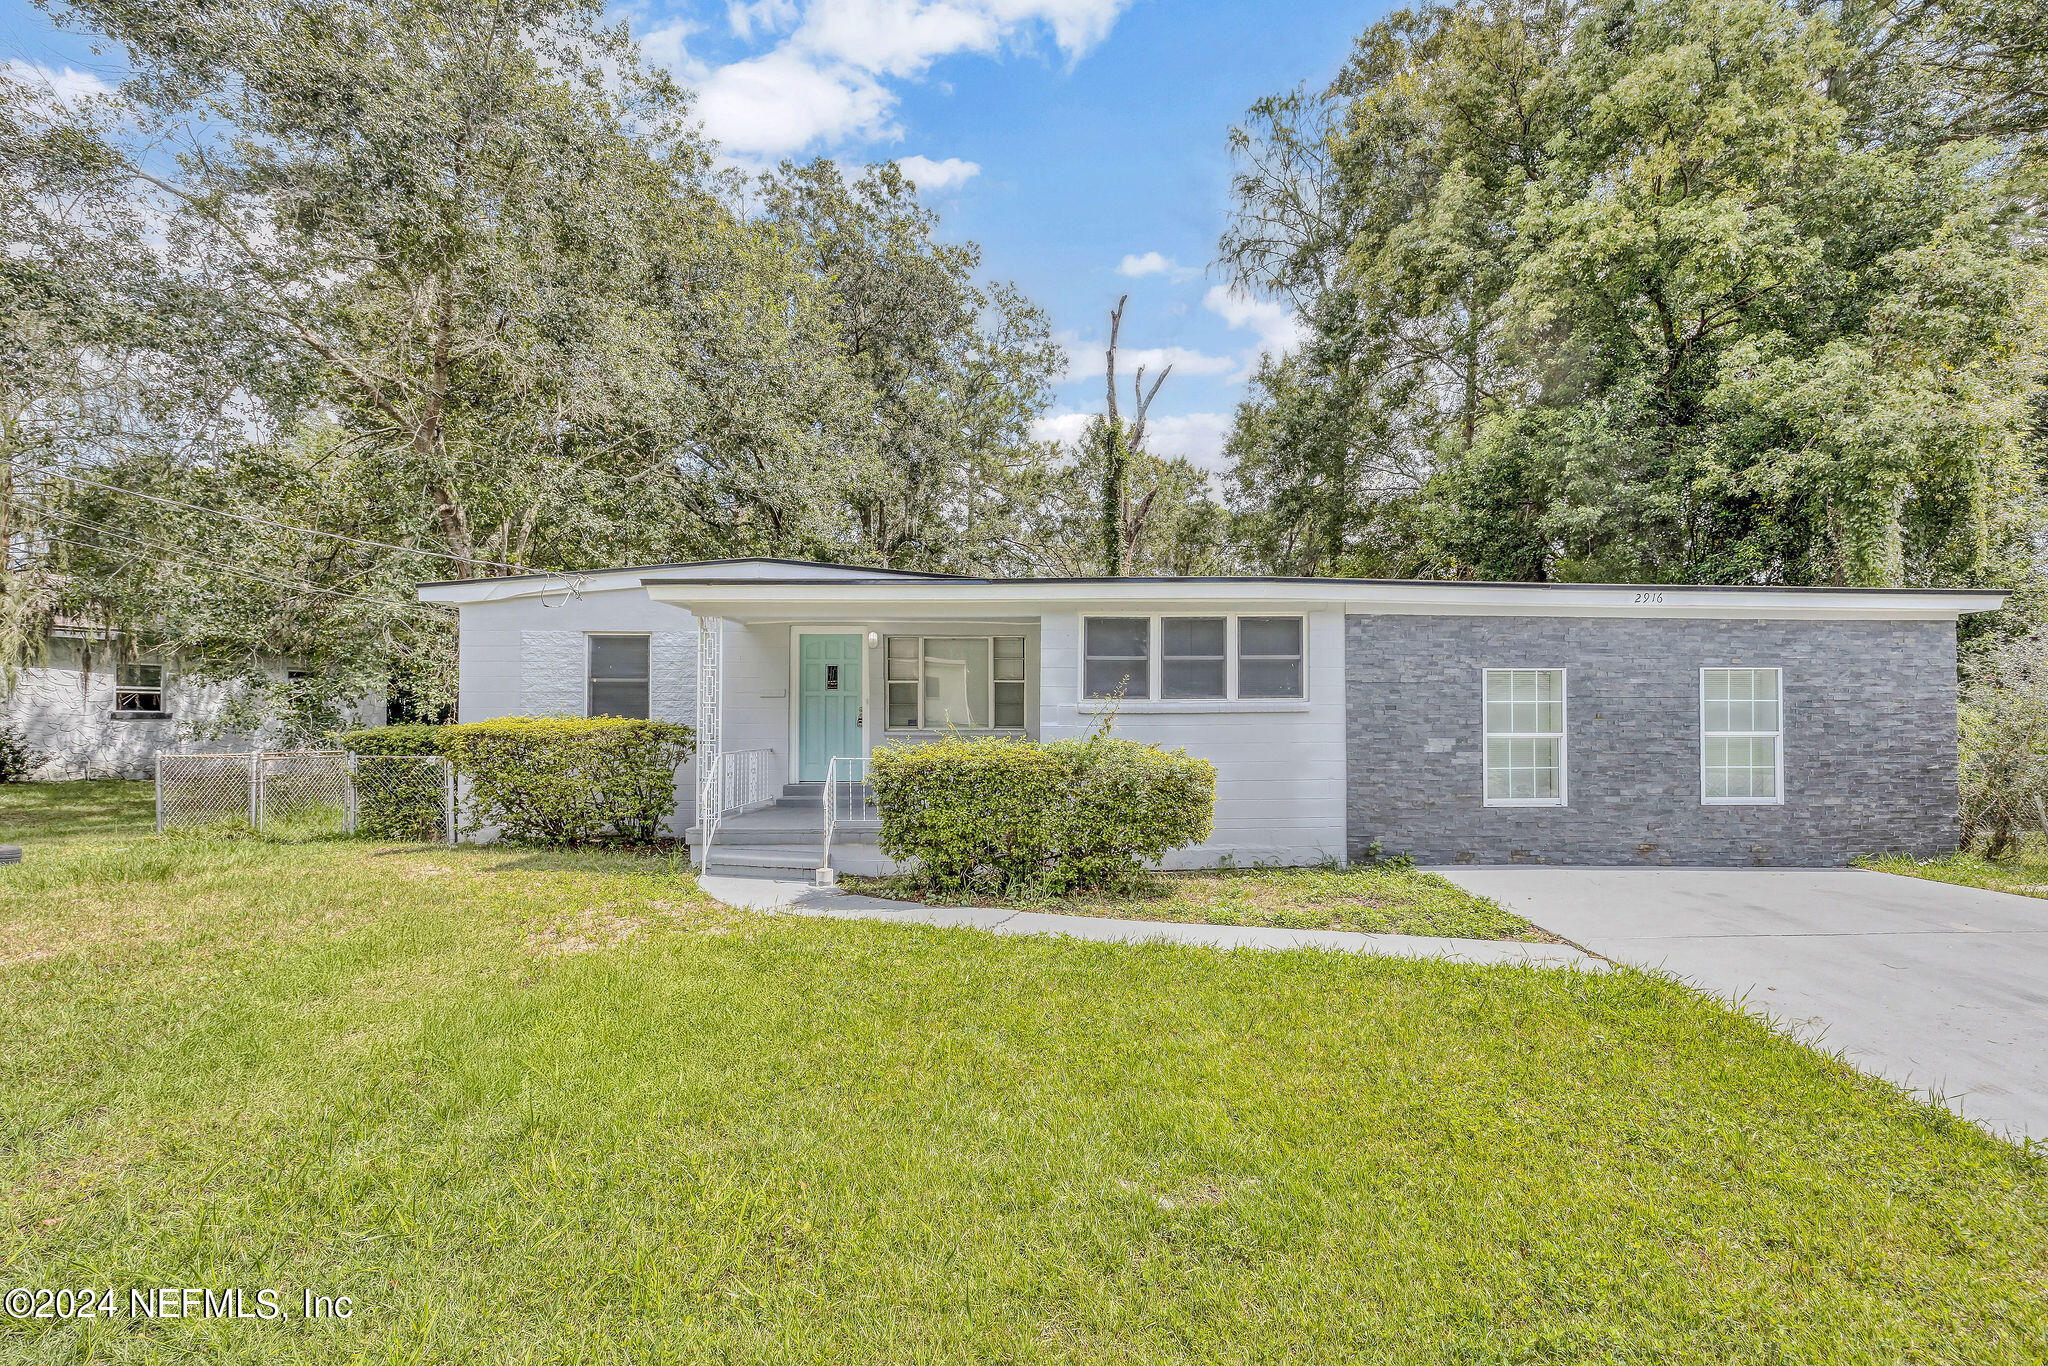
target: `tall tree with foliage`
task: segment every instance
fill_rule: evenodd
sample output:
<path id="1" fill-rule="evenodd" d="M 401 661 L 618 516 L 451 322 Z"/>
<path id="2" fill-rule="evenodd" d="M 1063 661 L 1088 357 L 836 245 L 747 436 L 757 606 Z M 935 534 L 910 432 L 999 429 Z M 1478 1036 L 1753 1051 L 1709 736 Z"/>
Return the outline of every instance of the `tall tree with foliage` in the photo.
<path id="1" fill-rule="evenodd" d="M 71 304 L 140 296 L 82 283 L 119 269 L 157 292 L 120 316 L 154 322 L 185 354 L 140 351 L 133 395 L 154 405 L 159 429 L 220 432 L 220 442 L 117 443 L 57 414 L 63 394 L 33 409 L 64 455 L 123 491 L 42 481 L 35 494 L 73 520 L 71 542 L 36 542 L 35 556 L 76 611 L 287 701 L 266 662 L 285 652 L 312 665 L 303 714 L 381 682 L 429 697 L 446 681 L 448 623 L 410 600 L 416 580 L 759 552 L 971 568 L 1015 552 L 1017 519 L 1005 493 L 1041 480 L 1046 451 L 1028 436 L 1061 361 L 1041 315 L 1011 288 L 974 282 L 975 249 L 937 245 L 931 216 L 892 168 L 848 188 L 830 165 L 787 172 L 762 201 L 711 171 L 711 149 L 690 126 L 686 93 L 646 66 L 596 0 L 219 0 L 203 5 L 51 0 L 52 13 L 125 47 L 137 73 L 121 92 L 128 135 L 92 139 L 89 158 L 10 118 L 8 142 L 45 148 L 8 201 L 9 268 L 75 256 Z M 40 209 L 66 174 L 136 222 L 102 227 L 86 254 Z M 69 343 L 42 345 L 48 327 L 9 330 L 51 375 L 107 351 L 110 322 L 75 309 Z M 207 422 L 168 423 L 169 397 L 252 400 Z M 312 526 L 353 539 L 297 535 L 278 526 Z"/>
<path id="2" fill-rule="evenodd" d="M 873 442 L 874 461 L 862 478 L 843 481 L 835 502 L 853 516 L 856 558 L 893 567 L 972 570 L 1000 560 L 1016 536 L 1013 495 L 1036 479 L 1043 450 L 1029 438 L 1030 424 L 1044 411 L 1064 359 L 1043 312 L 1010 285 L 978 281 L 979 247 L 938 240 L 936 215 L 916 199 L 915 187 L 894 164 L 871 167 L 850 182 L 833 162 L 785 164 L 759 182 L 765 222 L 783 234 L 824 285 L 843 363 L 857 386 L 845 431 L 851 438 Z"/>
<path id="3" fill-rule="evenodd" d="M 2021 83 L 2000 85 L 1979 41 L 1970 85 L 1940 59 L 1964 22 L 1994 33 L 1985 11 L 1923 9 L 1877 23 L 1859 6 L 1805 9 L 1775 0 L 1603 0 L 1603 4 L 1468 3 L 1397 14 L 1368 30 L 1319 109 L 1321 159 L 1280 154 L 1310 141 L 1299 102 L 1247 135 L 1237 228 L 1224 247 L 1241 280 L 1271 292 L 1311 285 L 1302 305 L 1316 335 L 1295 369 L 1249 404 L 1235 437 L 1244 510 L 1282 528 L 1307 520 L 1325 530 L 1308 558 L 1318 565 L 1385 564 L 1388 527 L 1400 528 L 1406 572 L 1489 577 L 1876 583 L 1984 581 L 2025 555 L 2035 512 L 2031 398 L 2043 367 L 2042 273 L 2022 220 L 2028 119 Z M 1281 431 L 1316 433 L 1301 448 L 1374 452 L 1373 472 L 1275 456 Z M 1330 261 L 1341 238 L 1342 263 L 1319 274 L 1296 263 Z M 1410 493 L 1383 479 L 1387 467 L 1412 473 Z"/>

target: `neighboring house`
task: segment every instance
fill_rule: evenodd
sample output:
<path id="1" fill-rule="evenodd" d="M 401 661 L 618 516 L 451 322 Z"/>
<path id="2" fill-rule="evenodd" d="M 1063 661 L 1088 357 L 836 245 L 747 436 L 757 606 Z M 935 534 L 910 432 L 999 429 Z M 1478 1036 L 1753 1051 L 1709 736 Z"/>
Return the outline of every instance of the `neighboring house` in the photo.
<path id="1" fill-rule="evenodd" d="M 0 717 L 45 757 L 34 778 L 118 777 L 143 779 L 153 775 L 156 753 L 239 752 L 257 745 L 281 743 L 276 736 L 220 732 L 220 719 L 232 695 L 232 685 L 189 677 L 168 657 L 144 654 L 138 658 L 98 632 L 59 629 L 50 640 L 40 663 L 22 669 L 13 687 L 0 702 Z M 358 715 L 383 719 L 382 698 L 371 698 L 357 708 Z M 292 673 L 287 662 L 278 661 L 271 670 L 280 679 Z"/>
<path id="2" fill-rule="evenodd" d="M 1833 864 L 1878 851 L 1948 852 L 1957 838 L 1956 627 L 1959 616 L 2000 607 L 1996 591 L 1738 588 L 1256 578 L 994 580 L 754 559 L 601 572 L 428 584 L 420 597 L 460 608 L 460 719 L 519 714 L 646 714 L 697 725 L 701 751 L 678 795 L 677 828 L 697 820 L 697 774 L 712 763 L 765 768 L 797 809 L 811 804 L 833 758 L 956 732 L 1051 739 L 1087 735 L 1113 714 L 1114 733 L 1212 759 L 1219 775 L 1213 835 L 1175 864 L 1352 861 L 1383 851 L 1433 863 Z M 790 864 L 811 833 L 783 839 Z"/>

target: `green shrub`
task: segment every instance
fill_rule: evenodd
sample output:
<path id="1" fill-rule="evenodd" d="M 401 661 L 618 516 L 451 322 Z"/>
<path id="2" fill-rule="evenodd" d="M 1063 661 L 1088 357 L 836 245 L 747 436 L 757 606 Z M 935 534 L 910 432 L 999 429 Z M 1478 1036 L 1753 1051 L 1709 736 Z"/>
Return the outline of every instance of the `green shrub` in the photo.
<path id="1" fill-rule="evenodd" d="M 439 765 L 417 762 L 418 758 L 442 755 L 447 725 L 402 724 L 348 731 L 337 737 L 342 748 L 357 756 L 356 835 L 366 838 L 403 841 L 428 841 L 447 837 L 443 826 L 445 799 L 443 771 Z"/>
<path id="2" fill-rule="evenodd" d="M 11 725 L 0 724 L 0 782 L 10 782 L 22 780 L 45 760 L 46 754 L 29 744 L 24 736 Z"/>
<path id="3" fill-rule="evenodd" d="M 340 747 L 353 754 L 427 756 L 443 754 L 445 740 L 452 727 L 444 725 L 407 723 L 354 730 L 342 733 L 338 738 Z"/>
<path id="4" fill-rule="evenodd" d="M 1216 773 L 1209 762 L 1148 745 L 1100 736 L 1047 743 L 1002 739 L 968 740 L 949 738 L 930 744 L 877 750 L 870 763 L 871 783 L 882 821 L 879 846 L 894 859 L 916 859 L 918 878 L 934 890 L 966 890 L 976 886 L 1031 887 L 1055 893 L 1128 882 L 1148 862 L 1207 837 L 1213 817 Z"/>
<path id="5" fill-rule="evenodd" d="M 676 772 L 694 752 L 694 732 L 689 726 L 648 720 L 509 717 L 442 728 L 442 747 L 466 783 L 470 811 L 482 823 L 497 826 L 506 839 L 542 844 L 651 843 L 676 804 Z"/>

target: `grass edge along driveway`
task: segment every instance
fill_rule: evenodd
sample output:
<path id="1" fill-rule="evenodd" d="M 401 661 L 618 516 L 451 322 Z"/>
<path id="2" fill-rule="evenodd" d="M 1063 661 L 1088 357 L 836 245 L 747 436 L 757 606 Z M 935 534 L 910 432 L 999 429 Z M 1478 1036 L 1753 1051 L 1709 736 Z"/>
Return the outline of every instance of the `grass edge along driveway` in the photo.
<path id="1" fill-rule="evenodd" d="M 1305 953 L 1234 953 L 754 915 L 715 905 L 664 860 L 497 849 L 167 839 L 91 824 L 59 838 L 0 790 L 0 837 L 30 844 L 30 862 L 0 872 L 0 1284 L 240 1285 L 353 1297 L 348 1323 L 0 1323 L 0 1359 L 384 1360 L 1081 1361 L 1184 1360 L 2024 1361 L 2048 1341 L 2048 1179 L 2039 1160 L 1672 983 L 1644 973 L 1577 974 Z"/>

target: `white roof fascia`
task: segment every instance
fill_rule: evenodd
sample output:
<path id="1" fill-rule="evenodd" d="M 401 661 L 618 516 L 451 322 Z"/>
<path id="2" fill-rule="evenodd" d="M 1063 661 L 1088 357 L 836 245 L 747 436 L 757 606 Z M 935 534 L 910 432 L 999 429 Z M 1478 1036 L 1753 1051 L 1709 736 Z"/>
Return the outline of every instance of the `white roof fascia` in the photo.
<path id="1" fill-rule="evenodd" d="M 599 573 L 543 578 L 481 578 L 457 582 L 422 585 L 418 591 L 419 601 L 466 606 L 509 600 L 543 598 L 552 602 L 592 593 L 640 590 L 642 571 L 610 571 Z"/>
<path id="2" fill-rule="evenodd" d="M 1349 612 L 1414 615 L 1499 615 L 1588 617 L 1891 620 L 1954 620 L 1963 615 L 2000 609 L 2007 594 L 1990 590 L 1910 591 L 1803 589 L 1793 590 L 1691 589 L 1681 586 L 1613 587 L 1608 586 L 1447 584 L 1375 585 L 1368 596 L 1353 596 L 1346 601 Z"/>
<path id="3" fill-rule="evenodd" d="M 1994 610 L 2005 600 L 2002 592 L 1969 590 L 1939 593 L 1829 590 L 1749 590 L 1557 585 L 1485 585 L 1454 582 L 1408 584 L 1286 580 L 1145 580 L 787 583 L 671 583 L 651 574 L 645 586 L 650 598 L 704 614 L 745 621 L 811 620 L 859 615 L 942 616 L 972 608 L 988 616 L 1006 611 L 1026 616 L 1058 608 L 1148 610 L 1236 610 L 1259 606 L 1297 610 L 1339 607 L 1352 614 L 1462 615 L 1791 619 L 1952 620 L 1965 613 Z"/>
<path id="4" fill-rule="evenodd" d="M 660 566 L 635 566 L 610 570 L 520 575 L 427 583 L 417 589 L 420 601 L 459 605 L 473 605 L 510 599 L 546 598 L 551 601 L 584 593 L 638 590 L 644 578 L 739 580 L 770 585 L 793 578 L 808 581 L 828 579 L 901 581 L 915 583 L 945 582 L 944 577 L 870 568 L 786 561 L 758 558 Z"/>

